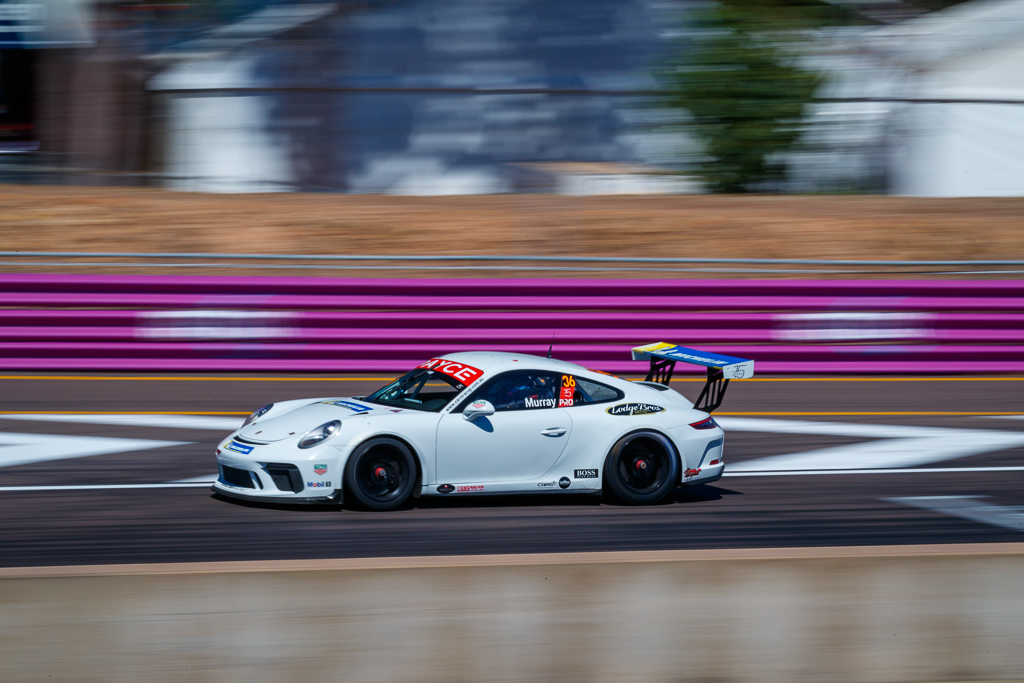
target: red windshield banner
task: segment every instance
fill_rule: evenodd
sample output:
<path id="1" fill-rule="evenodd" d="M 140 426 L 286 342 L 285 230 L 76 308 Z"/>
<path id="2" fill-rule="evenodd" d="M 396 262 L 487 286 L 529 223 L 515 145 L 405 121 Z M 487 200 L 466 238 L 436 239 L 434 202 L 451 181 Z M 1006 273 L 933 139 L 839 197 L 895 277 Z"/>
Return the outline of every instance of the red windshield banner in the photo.
<path id="1" fill-rule="evenodd" d="M 461 363 L 444 359 L 439 359 L 435 358 L 420 365 L 418 368 L 428 369 L 441 372 L 453 378 L 467 386 L 471 384 L 482 376 L 483 371 L 474 367 Z"/>

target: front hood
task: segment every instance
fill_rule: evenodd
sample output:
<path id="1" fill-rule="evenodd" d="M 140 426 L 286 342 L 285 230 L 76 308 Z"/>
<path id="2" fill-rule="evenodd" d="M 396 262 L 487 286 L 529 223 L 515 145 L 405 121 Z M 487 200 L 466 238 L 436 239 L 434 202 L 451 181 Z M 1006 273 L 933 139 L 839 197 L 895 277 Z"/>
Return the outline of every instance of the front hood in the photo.
<path id="1" fill-rule="evenodd" d="M 350 398 L 320 400 L 294 409 L 275 417 L 273 412 L 268 416 L 254 422 L 239 431 L 239 437 L 259 442 L 272 442 L 303 434 L 327 422 L 358 416 L 390 415 L 394 413 L 386 408 Z"/>

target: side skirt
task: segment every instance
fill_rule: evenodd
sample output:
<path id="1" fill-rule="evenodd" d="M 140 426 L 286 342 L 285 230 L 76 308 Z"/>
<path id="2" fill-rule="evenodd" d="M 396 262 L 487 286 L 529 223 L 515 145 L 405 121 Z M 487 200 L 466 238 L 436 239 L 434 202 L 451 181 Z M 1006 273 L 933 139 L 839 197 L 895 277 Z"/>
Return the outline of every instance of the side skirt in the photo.
<path id="1" fill-rule="evenodd" d="M 485 495 L 525 495 L 548 494 L 599 494 L 603 491 L 599 480 L 588 480 L 586 485 L 582 485 L 579 480 L 569 482 L 569 486 L 564 488 L 560 487 L 557 480 L 553 482 L 542 482 L 546 486 L 538 486 L 538 482 L 518 483 L 503 482 L 499 483 L 469 484 L 447 484 L 423 486 L 420 491 L 420 496 L 446 497 L 444 496 L 459 497 Z"/>

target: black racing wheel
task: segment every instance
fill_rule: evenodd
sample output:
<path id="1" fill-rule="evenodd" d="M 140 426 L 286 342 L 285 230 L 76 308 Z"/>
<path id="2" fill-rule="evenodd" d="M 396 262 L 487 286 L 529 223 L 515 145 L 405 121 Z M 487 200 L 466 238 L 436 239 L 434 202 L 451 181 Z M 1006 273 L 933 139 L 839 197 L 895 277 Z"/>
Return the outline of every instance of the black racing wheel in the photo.
<path id="1" fill-rule="evenodd" d="M 652 431 L 639 431 L 627 435 L 618 440 L 612 448 L 605 462 L 604 479 L 613 496 L 622 503 L 636 505 L 656 503 L 665 498 L 673 489 L 679 478 L 679 459 L 671 442 L 662 434 Z"/>
<path id="2" fill-rule="evenodd" d="M 412 493 L 416 478 L 416 462 L 411 449 L 402 442 L 393 438 L 382 437 L 369 440 L 357 447 L 348 460 L 345 470 L 345 489 L 360 505 L 368 509 L 378 511 L 392 510 L 402 505 Z"/>

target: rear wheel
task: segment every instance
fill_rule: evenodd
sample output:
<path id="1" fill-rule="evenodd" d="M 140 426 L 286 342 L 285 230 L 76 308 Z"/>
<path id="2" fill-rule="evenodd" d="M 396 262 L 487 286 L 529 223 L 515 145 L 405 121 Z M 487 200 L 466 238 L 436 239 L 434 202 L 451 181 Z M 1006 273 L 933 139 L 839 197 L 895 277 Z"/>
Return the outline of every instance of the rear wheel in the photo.
<path id="1" fill-rule="evenodd" d="M 347 492 L 362 506 L 371 510 L 383 511 L 395 509 L 405 503 L 412 491 L 416 481 L 416 467 L 415 458 L 410 448 L 400 441 L 392 438 L 376 438 L 361 444 L 348 459 L 345 472 L 345 485 Z"/>
<path id="2" fill-rule="evenodd" d="M 671 442 L 661 434 L 651 431 L 640 431 L 624 436 L 616 442 L 606 459 L 604 477 L 608 487 L 615 498 L 624 503 L 634 505 L 657 503 L 672 491 L 679 476 L 679 459 Z"/>

